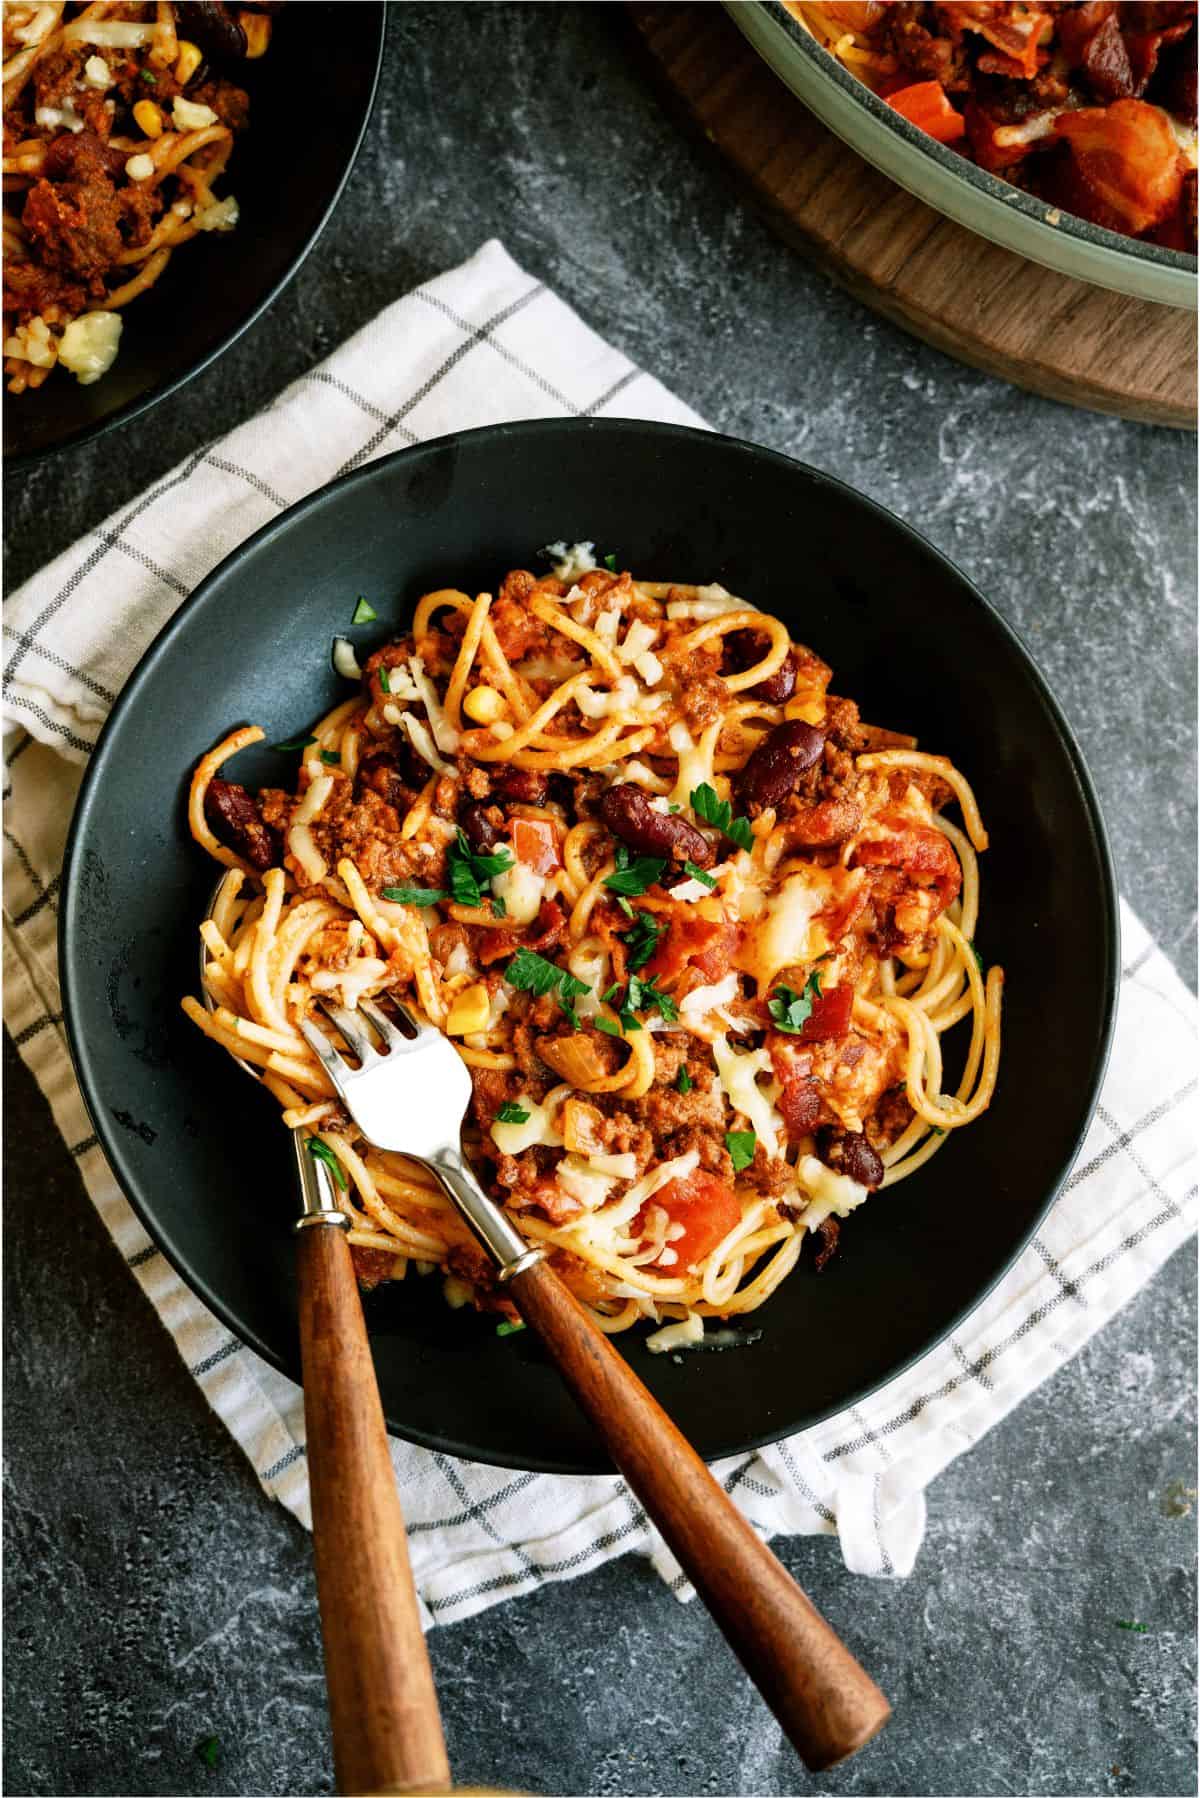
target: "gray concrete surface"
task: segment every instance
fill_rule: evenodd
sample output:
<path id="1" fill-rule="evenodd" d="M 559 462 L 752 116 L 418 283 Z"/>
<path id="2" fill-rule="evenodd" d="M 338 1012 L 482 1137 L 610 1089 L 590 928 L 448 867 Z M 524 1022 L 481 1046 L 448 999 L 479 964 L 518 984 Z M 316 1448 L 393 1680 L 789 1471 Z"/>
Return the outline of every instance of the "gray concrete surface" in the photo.
<path id="1" fill-rule="evenodd" d="M 918 526 L 967 570 L 1026 636 L 1079 734 L 1105 803 L 1123 887 L 1188 978 L 1194 978 L 1194 439 L 1067 410 L 961 368 L 865 312 L 780 244 L 735 194 L 712 150 L 665 118 L 622 13 L 606 6 L 393 5 L 383 92 L 361 163 L 319 250 L 267 318 L 221 363 L 160 411 L 98 446 L 65 455 L 6 491 L 10 583 L 20 580 L 198 443 L 240 421 L 392 298 L 498 235 L 521 262 L 724 431 L 756 439 L 843 476 Z M 624 1561 L 433 1635 L 433 1655 L 457 1776 L 561 1793 L 1193 1794 L 1194 1523 L 1177 1494 L 1194 1485 L 1195 1260 L 1187 1248 L 1106 1332 L 933 1488 L 927 1544 L 908 1583 L 852 1579 L 830 1541 L 785 1541 L 780 1552 L 896 1699 L 894 1725 L 859 1761 L 818 1781 L 804 1774 L 700 1610 L 680 1607 L 640 1562 Z M 6 1043 L 6 1791 L 12 1794 L 318 1793 L 332 1790 L 308 1539 L 271 1504 L 192 1384 L 100 1227 L 27 1073 Z M 215 1736 L 215 1769 L 194 1751 Z"/>

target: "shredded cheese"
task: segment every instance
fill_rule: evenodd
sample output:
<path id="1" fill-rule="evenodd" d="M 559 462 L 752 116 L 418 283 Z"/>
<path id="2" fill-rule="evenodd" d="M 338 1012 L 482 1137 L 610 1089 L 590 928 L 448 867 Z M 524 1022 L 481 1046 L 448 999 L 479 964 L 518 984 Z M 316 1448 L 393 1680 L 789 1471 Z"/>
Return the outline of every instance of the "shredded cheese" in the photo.
<path id="1" fill-rule="evenodd" d="M 693 1311 L 686 1319 L 663 1327 L 646 1337 L 646 1347 L 652 1353 L 659 1354 L 695 1345 L 703 1340 L 704 1329 L 703 1320 L 699 1314 Z"/>
<path id="2" fill-rule="evenodd" d="M 723 1034 L 713 1039 L 713 1051 L 721 1085 L 733 1109 L 746 1117 L 769 1156 L 778 1157 L 784 1128 L 782 1119 L 772 1101 L 774 1095 L 757 1085 L 758 1075 L 772 1072 L 770 1055 L 765 1048 L 741 1054 L 732 1049 Z"/>

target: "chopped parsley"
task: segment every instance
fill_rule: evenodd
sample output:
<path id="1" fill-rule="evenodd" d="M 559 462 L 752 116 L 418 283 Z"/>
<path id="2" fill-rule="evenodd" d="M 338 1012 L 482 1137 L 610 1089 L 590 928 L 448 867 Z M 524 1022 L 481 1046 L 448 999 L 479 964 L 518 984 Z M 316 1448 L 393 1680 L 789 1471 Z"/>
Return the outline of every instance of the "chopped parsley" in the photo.
<path id="1" fill-rule="evenodd" d="M 692 1090 L 694 1084 L 685 1066 L 681 1066 L 676 1079 L 676 1090 L 681 1094 L 685 1094 Z"/>
<path id="2" fill-rule="evenodd" d="M 641 979 L 636 973 L 631 973 L 627 987 L 623 989 L 615 982 L 602 997 L 602 1002 L 613 1006 L 617 1011 L 626 1034 L 643 1028 L 636 1013 L 657 1010 L 667 1024 L 674 1023 L 678 1017 L 678 1006 L 671 996 L 659 991 L 657 975 L 648 980 Z"/>
<path id="3" fill-rule="evenodd" d="M 572 1001 L 590 990 L 585 982 L 578 979 L 568 971 L 533 951 L 523 948 L 517 951 L 504 973 L 505 980 L 513 987 L 540 996 L 553 993 L 561 1010 L 576 1030 L 580 1027 Z"/>
<path id="4" fill-rule="evenodd" d="M 616 903 L 621 910 L 628 918 L 633 919 L 636 915 L 633 907 L 628 898 L 622 896 L 617 898 Z"/>
<path id="5" fill-rule="evenodd" d="M 327 1144 L 316 1137 L 309 1137 L 307 1143 L 308 1152 L 327 1167 L 337 1187 L 343 1191 L 348 1190 L 348 1183 L 345 1171 L 337 1157 Z"/>
<path id="6" fill-rule="evenodd" d="M 352 625 L 361 625 L 376 621 L 377 613 L 364 596 L 359 595 L 352 619 Z"/>
<path id="7" fill-rule="evenodd" d="M 631 896 L 640 896 L 659 879 L 667 865 L 665 859 L 646 856 L 632 857 L 627 845 L 617 844 L 614 872 L 605 878 L 604 885 L 610 890 L 620 895 Z"/>
<path id="8" fill-rule="evenodd" d="M 717 883 L 715 878 L 688 859 L 683 864 L 685 873 L 702 884 L 710 890 L 714 889 Z"/>
<path id="9" fill-rule="evenodd" d="M 382 665 L 377 670 L 380 686 L 385 695 L 391 692 L 388 668 Z"/>
<path id="10" fill-rule="evenodd" d="M 504 1102 L 496 1114 L 496 1121 L 511 1124 L 522 1124 L 529 1120 L 531 1113 L 515 1102 Z"/>
<path id="11" fill-rule="evenodd" d="M 510 1320 L 506 1319 L 496 1326 L 496 1337 L 505 1337 L 523 1331 L 526 1327 L 524 1320 Z"/>
<path id="12" fill-rule="evenodd" d="M 598 1015 L 593 1020 L 596 1029 L 611 1036 L 616 1037 L 622 1034 L 621 1026 L 614 1020 Z"/>
<path id="13" fill-rule="evenodd" d="M 1150 1627 L 1144 1623 L 1128 1620 L 1115 1620 L 1117 1628 L 1137 1633 L 1147 1633 Z"/>
<path id="14" fill-rule="evenodd" d="M 626 965 L 631 972 L 641 968 L 655 953 L 659 940 L 667 929 L 651 913 L 635 912 L 629 906 L 629 914 L 634 918 L 634 927 L 620 938 L 626 950 Z"/>
<path id="15" fill-rule="evenodd" d="M 269 746 L 278 753 L 292 753 L 301 751 L 315 743 L 317 739 L 313 734 L 278 742 Z"/>
<path id="16" fill-rule="evenodd" d="M 143 69 L 140 73 L 140 78 L 147 83 L 151 85 L 156 85 L 158 79 L 157 74 L 147 69 Z"/>
<path id="17" fill-rule="evenodd" d="M 379 889 L 383 898 L 396 903 L 412 905 L 420 907 L 430 907 L 448 897 L 446 890 L 403 885 L 404 886 L 386 887 Z"/>
<path id="18" fill-rule="evenodd" d="M 611 552 L 603 557 L 604 566 L 611 572 L 617 573 L 617 557 L 615 552 Z"/>
<path id="19" fill-rule="evenodd" d="M 196 1757 L 200 1760 L 211 1770 L 215 1770 L 218 1763 L 220 1746 L 218 1737 L 214 1735 L 202 1739 L 196 1743 L 194 1750 Z"/>
<path id="20" fill-rule="evenodd" d="M 744 816 L 733 817 L 731 802 L 721 800 L 710 783 L 703 783 L 690 794 L 690 803 L 697 816 L 734 842 L 737 847 L 748 851 L 752 846 L 752 833 L 749 819 Z"/>
<path id="21" fill-rule="evenodd" d="M 325 765 L 332 766 L 340 766 L 342 759 L 340 753 L 336 751 L 322 750 L 320 753 L 320 759 Z"/>
<path id="22" fill-rule="evenodd" d="M 768 1002 L 768 1011 L 779 1031 L 790 1034 L 800 1034 L 811 1015 L 815 999 L 822 994 L 822 971 L 815 969 L 809 976 L 802 993 L 798 995 L 788 985 L 782 984 L 775 989 L 774 995 Z"/>
<path id="23" fill-rule="evenodd" d="M 476 853 L 472 848 L 464 832 L 460 827 L 455 843 L 448 849 L 447 866 L 451 893 L 457 903 L 473 907 L 481 906 L 484 886 L 489 886 L 494 876 L 512 868 L 513 857 L 506 848 L 491 854 Z M 502 901 L 489 894 L 496 916 L 504 916 L 505 909 Z"/>
<path id="24" fill-rule="evenodd" d="M 976 946 L 973 941 L 970 945 L 972 952 L 981 975 L 985 973 L 985 965 L 982 955 Z"/>
<path id="25" fill-rule="evenodd" d="M 727 1132 L 725 1136 L 726 1147 L 730 1155 L 735 1173 L 742 1171 L 753 1162 L 756 1144 L 756 1133 L 752 1130 Z"/>

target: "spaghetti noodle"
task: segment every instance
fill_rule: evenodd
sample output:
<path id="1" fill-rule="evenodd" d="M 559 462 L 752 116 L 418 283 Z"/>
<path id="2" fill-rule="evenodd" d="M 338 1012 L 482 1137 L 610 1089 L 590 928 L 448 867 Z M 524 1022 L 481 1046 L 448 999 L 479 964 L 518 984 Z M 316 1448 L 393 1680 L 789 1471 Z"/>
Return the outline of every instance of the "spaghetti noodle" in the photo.
<path id="1" fill-rule="evenodd" d="M 227 232 L 238 224 L 237 200 L 213 192 L 249 114 L 244 90 L 211 74 L 206 55 L 261 56 L 270 38 L 268 12 L 251 7 L 235 16 L 226 7 L 102 0 L 81 6 L 8 0 L 3 16 L 4 182 L 4 366 L 11 394 L 39 388 L 59 362 L 86 385 L 100 378 L 116 359 L 122 326 L 121 310 L 160 279 L 174 252 L 200 232 Z"/>
<path id="2" fill-rule="evenodd" d="M 234 732 L 202 759 L 192 779 L 189 816 L 195 839 L 232 872 L 203 931 L 208 1006 L 189 996 L 183 1008 L 205 1034 L 259 1069 L 289 1125 L 312 1133 L 338 1172 L 360 1276 L 368 1284 L 440 1267 L 451 1302 L 505 1309 L 480 1251 L 431 1176 L 359 1139 L 296 1024 L 320 1005 L 396 994 L 449 1034 L 474 1076 L 466 1145 L 480 1178 L 610 1332 L 648 1318 L 671 1330 L 664 1343 L 700 1336 L 704 1319 L 753 1312 L 790 1272 L 811 1234 L 823 1266 L 843 1220 L 875 1189 L 903 1181 L 989 1105 L 998 1072 L 1002 971 L 984 971 L 974 946 L 986 834 L 970 785 L 947 760 L 861 721 L 854 703 L 828 693 L 831 670 L 780 623 L 720 588 L 649 582 L 597 567 L 578 545 L 551 577 L 510 572 L 495 597 L 442 589 L 418 602 L 411 631 L 370 656 L 358 691 L 282 752 L 301 754 L 295 786 L 250 793 L 224 778 L 225 763 L 263 734 L 253 726 Z M 959 1079 L 947 1079 L 941 1040 L 959 1022 L 969 1031 Z"/>

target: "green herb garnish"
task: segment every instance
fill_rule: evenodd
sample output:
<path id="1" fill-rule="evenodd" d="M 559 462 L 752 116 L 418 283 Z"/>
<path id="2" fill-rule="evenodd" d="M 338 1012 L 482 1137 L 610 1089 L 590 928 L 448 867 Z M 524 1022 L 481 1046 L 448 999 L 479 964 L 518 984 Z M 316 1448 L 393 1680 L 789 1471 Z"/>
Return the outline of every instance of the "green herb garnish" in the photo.
<path id="1" fill-rule="evenodd" d="M 316 1137 L 309 1137 L 307 1141 L 308 1152 L 328 1168 L 338 1188 L 343 1191 L 348 1190 L 348 1183 L 345 1171 L 337 1157 L 327 1144 Z"/>
<path id="2" fill-rule="evenodd" d="M 626 844 L 617 844 L 615 856 L 615 871 L 605 878 L 604 885 L 617 894 L 629 896 L 640 896 L 659 879 L 667 864 L 665 859 L 644 856 L 632 857 Z"/>
<path id="3" fill-rule="evenodd" d="M 598 1015 L 593 1020 L 596 1029 L 616 1038 L 622 1034 L 621 1026 L 614 1020 Z"/>
<path id="4" fill-rule="evenodd" d="M 381 665 L 377 670 L 380 686 L 385 695 L 391 692 L 388 668 Z"/>
<path id="5" fill-rule="evenodd" d="M 742 849 L 748 851 L 752 845 L 752 833 L 749 819 L 743 816 L 733 817 L 730 802 L 721 800 L 710 783 L 703 783 L 690 794 L 690 802 L 697 816 L 702 820 L 718 830 Z"/>
<path id="6" fill-rule="evenodd" d="M 496 1121 L 511 1124 L 522 1124 L 529 1120 L 531 1113 L 515 1102 L 504 1102 L 496 1114 Z"/>
<path id="7" fill-rule="evenodd" d="M 685 1066 L 681 1066 L 676 1079 L 676 1090 L 681 1094 L 685 1094 L 692 1090 L 694 1084 Z"/>
<path id="8" fill-rule="evenodd" d="M 142 80 L 151 85 L 156 85 L 158 79 L 157 74 L 147 69 L 144 69 L 139 73 Z"/>
<path id="9" fill-rule="evenodd" d="M 476 853 L 472 848 L 462 828 L 457 831 L 456 843 L 449 847 L 447 862 L 451 893 L 456 902 L 473 907 L 479 907 L 484 897 L 483 887 L 489 886 L 493 877 L 513 867 L 513 857 L 507 849 L 491 854 Z M 506 914 L 503 901 L 492 896 L 492 907 L 498 917 Z"/>
<path id="10" fill-rule="evenodd" d="M 430 889 L 413 886 L 404 886 L 386 887 L 379 889 L 383 898 L 393 902 L 421 907 L 429 907 L 449 897 L 444 889 Z"/>
<path id="11" fill-rule="evenodd" d="M 617 905 L 628 918 L 633 919 L 636 915 L 633 907 L 628 898 L 622 897 L 618 897 L 616 901 Z"/>
<path id="12" fill-rule="evenodd" d="M 645 965 L 655 952 L 659 941 L 667 927 L 659 922 L 652 914 L 644 912 L 634 912 L 630 905 L 628 914 L 634 918 L 634 928 L 623 935 L 621 939 L 626 951 L 626 963 L 629 971 L 635 971 Z"/>
<path id="13" fill-rule="evenodd" d="M 1139 1633 L 1147 1633 L 1150 1627 L 1144 1623 L 1128 1620 L 1115 1620 L 1117 1627 L 1124 1630 Z"/>
<path id="14" fill-rule="evenodd" d="M 308 735 L 275 743 L 269 746 L 275 751 L 282 753 L 291 753 L 301 751 L 317 741 L 316 736 Z"/>
<path id="15" fill-rule="evenodd" d="M 617 557 L 614 551 L 604 556 L 603 561 L 605 567 L 611 572 L 617 572 Z"/>
<path id="16" fill-rule="evenodd" d="M 573 1005 L 574 999 L 590 991 L 587 984 L 574 976 L 568 971 L 533 951 L 522 948 L 517 951 L 504 973 L 505 980 L 516 989 L 530 992 L 537 996 L 553 993 L 560 1008 L 576 1030 L 580 1027 Z"/>
<path id="17" fill-rule="evenodd" d="M 980 952 L 973 941 L 970 946 L 981 976 L 985 973 L 985 964 L 982 956 Z"/>
<path id="18" fill-rule="evenodd" d="M 342 759 L 340 753 L 336 751 L 322 750 L 320 753 L 320 759 L 325 765 L 332 766 L 340 766 Z"/>
<path id="19" fill-rule="evenodd" d="M 775 989 L 774 995 L 768 1002 L 768 1010 L 778 1030 L 786 1034 L 800 1034 L 811 1015 L 815 999 L 821 995 L 823 974 L 815 968 L 809 976 L 802 993 L 798 995 L 788 985 L 782 984 Z"/>
<path id="20" fill-rule="evenodd" d="M 756 1144 L 756 1133 L 752 1129 L 747 1131 L 727 1132 L 725 1136 L 725 1143 L 733 1164 L 734 1173 L 740 1172 L 753 1162 Z"/>
<path id="21" fill-rule="evenodd" d="M 523 1331 L 526 1327 L 524 1320 L 505 1320 L 496 1326 L 496 1337 L 505 1337 Z"/>
<path id="22" fill-rule="evenodd" d="M 678 1019 L 678 1006 L 671 996 L 659 991 L 657 975 L 647 981 L 633 972 L 625 989 L 614 983 L 602 997 L 602 1002 L 613 1006 L 617 1011 L 626 1034 L 643 1028 L 636 1013 L 657 1010 L 669 1025 Z"/>
<path id="23" fill-rule="evenodd" d="M 352 625 L 361 625 L 376 621 L 377 613 L 363 595 L 358 597 L 352 620 Z"/>
<path id="24" fill-rule="evenodd" d="M 218 1763 L 219 1753 L 219 1739 L 214 1735 L 203 1739 L 196 1743 L 194 1753 L 210 1770 L 215 1770 Z"/>
<path id="25" fill-rule="evenodd" d="M 717 883 L 715 878 L 689 860 L 684 860 L 684 872 L 710 890 L 714 889 Z"/>

